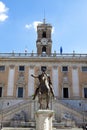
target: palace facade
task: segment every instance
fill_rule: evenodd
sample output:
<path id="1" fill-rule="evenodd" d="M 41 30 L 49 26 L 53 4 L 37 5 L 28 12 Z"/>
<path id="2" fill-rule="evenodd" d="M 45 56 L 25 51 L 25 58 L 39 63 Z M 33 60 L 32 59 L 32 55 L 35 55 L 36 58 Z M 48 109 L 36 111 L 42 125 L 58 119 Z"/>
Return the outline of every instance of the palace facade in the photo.
<path id="1" fill-rule="evenodd" d="M 57 52 L 52 53 L 52 36 L 51 38 L 52 32 L 52 28 L 51 24 L 46 23 L 44 19 L 43 24 L 38 24 L 37 29 L 37 38 L 36 43 L 37 53 L 26 53 L 28 52 L 22 53 L 0 53 L 0 97 L 2 101 L 2 105 L 0 105 L 2 109 L 11 107 L 18 104 L 23 102 L 23 104 L 27 100 L 31 100 L 32 95 L 33 95 L 35 90 L 38 85 L 39 81 L 38 80 L 31 77 L 31 74 L 36 74 L 34 75 L 40 74 L 43 67 L 46 68 L 46 72 L 50 75 L 56 99 L 62 101 L 60 102 L 68 103 L 70 102 L 75 107 L 83 109 L 81 105 L 84 101 L 84 109 L 86 112 L 87 108 L 87 58 L 87 54 L 77 54 L 74 52 L 70 54 L 66 54 L 61 52 L 59 53 L 55 53 Z M 33 119 L 33 114 L 31 116 Z M 31 107 L 30 110 L 28 111 L 31 111 Z"/>

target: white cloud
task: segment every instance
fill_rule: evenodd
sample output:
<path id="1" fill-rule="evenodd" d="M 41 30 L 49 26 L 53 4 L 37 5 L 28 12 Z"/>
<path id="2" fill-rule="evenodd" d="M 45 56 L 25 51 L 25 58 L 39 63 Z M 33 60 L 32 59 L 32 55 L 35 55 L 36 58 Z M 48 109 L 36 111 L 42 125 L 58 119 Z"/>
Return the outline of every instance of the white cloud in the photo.
<path id="1" fill-rule="evenodd" d="M 0 14 L 0 22 L 6 21 L 5 20 L 9 17 L 5 14 Z"/>
<path id="2" fill-rule="evenodd" d="M 39 21 L 35 21 L 33 22 L 33 26 L 35 30 L 36 31 L 37 31 L 37 27 L 39 23 L 40 24 L 43 23 Z"/>
<path id="3" fill-rule="evenodd" d="M 34 28 L 35 31 L 37 31 L 37 28 L 38 24 L 42 24 L 44 22 L 39 21 L 35 21 L 31 24 L 27 24 L 26 23 L 25 28 L 29 30 L 32 28 Z M 52 35 L 54 32 L 54 27 L 52 27 Z"/>
<path id="4" fill-rule="evenodd" d="M 1 22 L 5 21 L 8 17 L 7 13 L 9 9 L 6 7 L 4 3 L 0 1 L 0 22 Z"/>
<path id="5" fill-rule="evenodd" d="M 43 23 L 39 21 L 35 21 L 31 24 L 27 24 L 26 23 L 25 28 L 29 30 L 33 28 L 34 28 L 35 31 L 37 31 L 37 26 L 39 23 Z"/>
<path id="6" fill-rule="evenodd" d="M 32 24 L 27 24 L 26 23 L 25 28 L 28 29 L 32 28 Z"/>

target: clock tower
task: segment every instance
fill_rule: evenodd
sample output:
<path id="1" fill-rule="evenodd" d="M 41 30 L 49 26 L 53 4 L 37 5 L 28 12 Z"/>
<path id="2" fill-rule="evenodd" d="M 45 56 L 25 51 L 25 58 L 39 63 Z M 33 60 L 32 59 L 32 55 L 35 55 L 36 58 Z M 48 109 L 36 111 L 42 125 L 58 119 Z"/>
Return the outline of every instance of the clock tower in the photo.
<path id="1" fill-rule="evenodd" d="M 40 55 L 50 55 L 51 54 L 52 42 L 51 36 L 52 30 L 52 26 L 44 21 L 46 20 L 44 18 L 43 23 L 38 24 L 37 29 L 37 39 L 36 43 L 37 49 L 37 54 Z"/>

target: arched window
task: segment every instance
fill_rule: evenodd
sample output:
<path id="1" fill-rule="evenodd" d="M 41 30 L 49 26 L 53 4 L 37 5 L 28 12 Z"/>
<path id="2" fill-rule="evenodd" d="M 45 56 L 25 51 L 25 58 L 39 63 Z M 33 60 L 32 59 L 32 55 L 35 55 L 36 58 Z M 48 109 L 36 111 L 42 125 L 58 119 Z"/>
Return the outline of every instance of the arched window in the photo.
<path id="1" fill-rule="evenodd" d="M 46 52 L 46 47 L 44 45 L 42 48 L 42 52 Z"/>
<path id="2" fill-rule="evenodd" d="M 46 38 L 46 32 L 45 30 L 42 34 L 42 38 Z"/>

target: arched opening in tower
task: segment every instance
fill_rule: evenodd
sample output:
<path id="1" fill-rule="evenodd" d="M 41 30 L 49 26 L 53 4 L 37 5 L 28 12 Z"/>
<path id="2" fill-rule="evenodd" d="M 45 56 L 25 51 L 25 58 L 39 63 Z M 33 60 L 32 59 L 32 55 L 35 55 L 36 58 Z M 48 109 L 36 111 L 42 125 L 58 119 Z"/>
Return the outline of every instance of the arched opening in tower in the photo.
<path id="1" fill-rule="evenodd" d="M 42 38 L 46 38 L 46 31 L 44 31 L 42 35 Z"/>
<path id="2" fill-rule="evenodd" d="M 46 53 L 46 47 L 44 45 L 42 48 L 42 53 Z"/>

